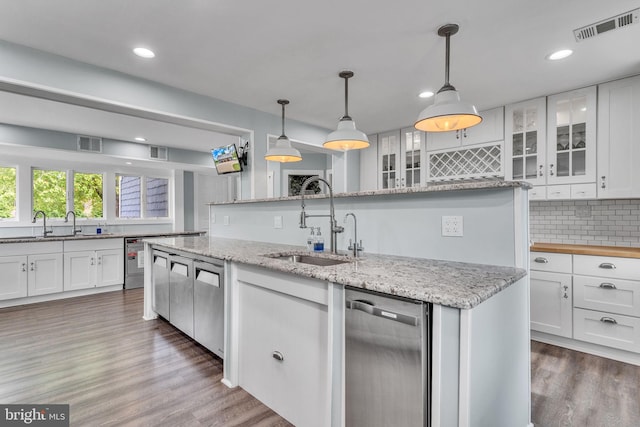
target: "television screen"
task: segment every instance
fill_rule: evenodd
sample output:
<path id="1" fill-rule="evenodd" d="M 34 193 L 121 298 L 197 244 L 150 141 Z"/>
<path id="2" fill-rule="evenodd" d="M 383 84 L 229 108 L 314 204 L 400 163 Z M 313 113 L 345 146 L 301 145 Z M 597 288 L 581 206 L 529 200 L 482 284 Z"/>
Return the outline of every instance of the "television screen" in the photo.
<path id="1" fill-rule="evenodd" d="M 229 145 L 213 149 L 212 150 L 212 154 L 214 163 L 218 174 L 222 174 L 233 173 L 242 171 L 242 164 L 239 159 L 236 146 L 234 143 Z"/>

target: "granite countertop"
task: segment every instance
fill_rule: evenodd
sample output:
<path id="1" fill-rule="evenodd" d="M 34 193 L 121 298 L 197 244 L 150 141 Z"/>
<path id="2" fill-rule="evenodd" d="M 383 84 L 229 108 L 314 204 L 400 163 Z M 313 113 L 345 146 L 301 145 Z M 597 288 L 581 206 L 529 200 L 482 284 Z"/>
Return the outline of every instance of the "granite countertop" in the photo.
<path id="1" fill-rule="evenodd" d="M 634 247 L 605 246 L 593 245 L 558 244 L 556 243 L 535 243 L 530 247 L 530 251 L 535 252 L 541 252 L 560 253 L 586 255 L 605 256 L 632 258 L 640 258 L 640 248 Z"/>
<path id="2" fill-rule="evenodd" d="M 92 234 L 79 234 L 75 236 L 69 235 L 51 235 L 46 237 L 38 236 L 27 236 L 4 238 L 0 236 L 0 243 L 21 243 L 42 242 L 53 241 L 76 240 L 102 239 L 115 238 L 143 237 L 141 238 L 181 235 L 198 235 L 206 232 L 202 231 L 189 231 L 187 232 L 164 232 L 152 233 L 148 232 L 138 233 L 114 233 Z"/>
<path id="3" fill-rule="evenodd" d="M 317 266 L 298 263 L 266 257 L 265 254 L 304 254 L 309 253 L 303 247 L 297 246 L 221 238 L 197 237 L 179 237 L 160 239 L 145 239 L 151 244 L 198 255 L 258 266 L 277 271 L 284 272 L 355 287 L 461 309 L 471 309 L 506 288 L 526 275 L 526 270 L 517 268 L 395 256 L 367 254 L 357 260 L 340 255 L 324 253 L 319 256 L 330 258 L 348 259 L 352 262 L 331 266 Z"/>
<path id="4" fill-rule="evenodd" d="M 518 188 L 531 189 L 532 185 L 523 181 L 506 181 L 499 179 L 486 179 L 481 180 L 454 182 L 434 183 L 430 183 L 426 186 L 379 190 L 342 193 L 335 193 L 333 198 L 353 197 L 374 196 L 400 194 L 408 194 L 438 192 L 470 190 L 509 188 Z M 287 197 L 238 200 L 227 202 L 212 202 L 208 204 L 210 205 L 242 204 L 247 203 L 268 202 L 295 200 L 300 200 L 302 196 L 289 196 Z M 317 194 L 315 195 L 305 195 L 304 199 L 328 198 L 329 194 Z"/>

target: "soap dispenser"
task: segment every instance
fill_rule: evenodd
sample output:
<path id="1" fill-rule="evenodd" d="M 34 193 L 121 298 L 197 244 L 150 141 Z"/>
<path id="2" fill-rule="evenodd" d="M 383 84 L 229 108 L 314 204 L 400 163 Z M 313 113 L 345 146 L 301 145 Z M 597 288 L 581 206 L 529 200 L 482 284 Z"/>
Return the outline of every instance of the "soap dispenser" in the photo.
<path id="1" fill-rule="evenodd" d="M 310 227 L 310 233 L 307 239 L 307 250 L 309 251 L 313 251 L 316 238 L 314 231 L 315 229 L 314 227 Z"/>
<path id="2" fill-rule="evenodd" d="M 316 238 L 314 244 L 314 251 L 317 252 L 323 252 L 324 250 L 324 239 L 321 234 L 321 230 L 320 227 L 317 227 L 317 231 Z"/>

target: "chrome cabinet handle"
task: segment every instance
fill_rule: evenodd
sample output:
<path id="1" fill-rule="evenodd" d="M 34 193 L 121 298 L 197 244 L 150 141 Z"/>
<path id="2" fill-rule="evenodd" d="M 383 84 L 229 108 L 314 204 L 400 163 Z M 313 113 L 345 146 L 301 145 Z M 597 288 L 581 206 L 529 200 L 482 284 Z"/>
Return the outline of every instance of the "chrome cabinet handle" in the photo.
<path id="1" fill-rule="evenodd" d="M 604 189 L 606 188 L 606 176 L 602 176 L 601 179 L 601 188 Z"/>
<path id="2" fill-rule="evenodd" d="M 36 263 L 32 262 L 30 264 L 30 271 L 35 271 L 35 264 Z"/>
<path id="3" fill-rule="evenodd" d="M 554 174 L 553 169 L 554 165 L 552 164 L 550 164 L 549 167 L 549 173 L 552 177 Z"/>
<path id="4" fill-rule="evenodd" d="M 601 322 L 611 324 L 617 324 L 617 321 L 614 319 L 610 317 L 602 317 L 600 320 Z"/>
<path id="5" fill-rule="evenodd" d="M 568 286 L 563 286 L 563 298 L 567 299 L 569 298 L 568 295 Z"/>
<path id="6" fill-rule="evenodd" d="M 23 263 L 21 264 L 22 272 L 26 272 L 27 270 L 26 263 Z"/>
<path id="7" fill-rule="evenodd" d="M 460 139 L 460 130 L 456 130 L 456 139 Z"/>
<path id="8" fill-rule="evenodd" d="M 534 262 L 539 263 L 541 263 L 545 264 L 549 262 L 548 259 L 547 259 L 543 257 L 538 257 L 534 259 Z"/>
<path id="9" fill-rule="evenodd" d="M 100 255 L 98 258 L 98 265 L 101 265 L 102 261 L 101 263 L 102 259 Z"/>
<path id="10" fill-rule="evenodd" d="M 272 353 L 272 357 L 277 360 L 281 362 L 284 360 L 284 356 L 279 351 L 275 351 Z"/>
<path id="11" fill-rule="evenodd" d="M 544 167 L 541 163 L 541 165 L 539 165 L 539 175 L 540 177 L 544 176 L 543 166 Z"/>
<path id="12" fill-rule="evenodd" d="M 463 137 L 466 138 L 467 138 L 467 128 L 464 128 L 462 131 Z"/>
<path id="13" fill-rule="evenodd" d="M 93 257 L 91 257 L 90 260 L 90 265 L 95 265 L 95 261 Z"/>
<path id="14" fill-rule="evenodd" d="M 616 267 L 613 263 L 601 263 L 599 266 L 599 268 L 612 270 L 617 268 Z"/>
<path id="15" fill-rule="evenodd" d="M 617 289 L 615 285 L 612 283 L 603 282 L 598 286 L 603 289 L 613 289 L 613 290 Z"/>

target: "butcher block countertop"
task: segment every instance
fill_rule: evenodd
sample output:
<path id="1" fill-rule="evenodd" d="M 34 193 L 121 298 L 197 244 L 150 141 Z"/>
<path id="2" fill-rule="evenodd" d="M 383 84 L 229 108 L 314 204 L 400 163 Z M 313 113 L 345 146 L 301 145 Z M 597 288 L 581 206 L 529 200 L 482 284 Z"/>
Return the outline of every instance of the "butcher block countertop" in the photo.
<path id="1" fill-rule="evenodd" d="M 535 243 L 530 247 L 530 251 L 535 252 L 541 252 L 560 253 L 584 255 L 606 256 L 630 258 L 640 258 L 640 248 L 634 247 L 605 246 L 589 245 L 560 244 L 554 243 Z"/>

